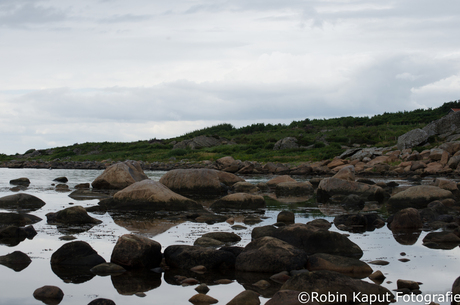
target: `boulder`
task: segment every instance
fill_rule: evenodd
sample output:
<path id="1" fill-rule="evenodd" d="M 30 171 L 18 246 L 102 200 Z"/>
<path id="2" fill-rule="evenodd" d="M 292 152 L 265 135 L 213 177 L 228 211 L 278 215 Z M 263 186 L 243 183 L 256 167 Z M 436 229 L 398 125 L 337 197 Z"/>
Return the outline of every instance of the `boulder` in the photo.
<path id="1" fill-rule="evenodd" d="M 96 189 L 122 189 L 136 182 L 148 179 L 147 175 L 143 171 L 139 163 L 135 161 L 127 161 L 123 162 L 120 162 L 108 167 L 105 171 L 92 182 L 92 187 Z"/>
<path id="2" fill-rule="evenodd" d="M 418 128 L 413 130 L 412 130 L 398 137 L 398 141 L 397 146 L 399 150 L 403 150 L 409 148 L 415 147 L 420 145 L 427 141 L 430 136 L 426 131 Z"/>
<path id="3" fill-rule="evenodd" d="M 292 178 L 288 175 L 281 175 L 283 176 L 278 176 L 274 178 L 273 178 L 267 182 L 267 185 L 271 188 L 275 188 L 279 183 L 286 182 L 297 182 L 296 180 Z"/>
<path id="4" fill-rule="evenodd" d="M 377 297 L 379 301 L 371 304 L 389 304 L 394 297 L 392 293 L 388 289 L 381 286 L 363 281 L 359 279 L 355 279 L 339 273 L 331 271 L 322 270 L 308 273 L 300 273 L 293 276 L 281 287 L 281 290 L 293 290 L 303 292 L 305 292 L 311 296 L 313 292 L 319 295 L 326 295 L 330 294 L 340 296 L 340 299 L 326 303 L 329 304 L 353 304 L 368 303 L 371 296 Z M 369 298 L 364 299 L 365 295 Z"/>
<path id="5" fill-rule="evenodd" d="M 103 200 L 99 202 L 100 205 L 115 210 L 150 211 L 158 211 L 162 210 L 169 211 L 178 211 L 203 210 L 203 206 L 194 201 L 172 191 L 166 186 L 159 182 L 148 179 L 133 184 L 118 192 L 112 198 Z"/>
<path id="6" fill-rule="evenodd" d="M 279 197 L 302 197 L 311 195 L 314 193 L 314 189 L 311 183 L 307 181 L 305 182 L 282 182 L 276 185 L 275 192 L 276 196 Z"/>
<path id="7" fill-rule="evenodd" d="M 62 300 L 64 296 L 63 292 L 59 287 L 46 285 L 42 287 L 35 290 L 33 294 L 34 298 L 41 301 L 46 304 L 59 304 Z"/>
<path id="8" fill-rule="evenodd" d="M 142 236 L 131 234 L 127 234 L 120 236 L 113 250 L 111 257 L 111 263 L 119 265 L 127 269 L 151 269 L 159 266 L 162 260 L 161 245 L 157 242 Z"/>
<path id="9" fill-rule="evenodd" d="M 238 255 L 235 266 L 236 270 L 252 272 L 269 272 L 273 273 L 292 270 L 303 269 L 307 261 L 307 255 L 305 251 L 297 248 L 288 243 L 273 237 L 265 236 L 251 241 L 244 249 L 242 253 Z"/>
<path id="10" fill-rule="evenodd" d="M 226 304 L 229 305 L 258 305 L 260 304 L 259 295 L 257 292 L 250 290 L 245 290 L 237 295 L 231 300 Z"/>
<path id="11" fill-rule="evenodd" d="M 295 149 L 300 147 L 299 146 L 297 143 L 297 139 L 293 137 L 286 137 L 276 142 L 274 146 L 273 150 Z"/>
<path id="12" fill-rule="evenodd" d="M 431 232 L 427 234 L 423 240 L 423 244 L 428 247 L 430 248 L 441 249 L 452 249 L 459 245 L 460 243 L 460 239 L 457 235 L 452 232 Z"/>
<path id="13" fill-rule="evenodd" d="M 116 304 L 113 300 L 102 298 L 98 298 L 93 300 L 87 305 L 116 305 Z"/>
<path id="14" fill-rule="evenodd" d="M 255 185 L 249 182 L 237 182 L 232 186 L 232 190 L 237 193 L 259 193 L 260 191 L 260 189 Z"/>
<path id="15" fill-rule="evenodd" d="M 190 269 L 196 266 L 201 265 L 205 266 L 207 270 L 220 269 L 234 269 L 236 257 L 232 252 L 196 246 L 182 245 L 171 245 L 164 250 L 165 264 L 171 268 Z"/>
<path id="16" fill-rule="evenodd" d="M 71 225 L 78 224 L 99 224 L 103 222 L 90 216 L 89 216 L 87 212 L 83 207 L 79 206 L 73 206 L 59 211 L 54 213 L 50 213 L 46 214 L 47 220 L 48 223 L 53 224 L 59 223 L 60 224 L 67 224 Z"/>
<path id="17" fill-rule="evenodd" d="M 160 182 L 173 191 L 184 196 L 215 197 L 227 193 L 228 187 L 230 187 L 237 182 L 243 181 L 245 180 L 231 173 L 210 169 L 178 169 L 167 172 L 160 180 Z"/>
<path id="18" fill-rule="evenodd" d="M 225 157 L 220 158 L 216 160 L 216 164 L 218 168 L 219 169 L 221 170 L 230 166 L 231 166 L 232 163 L 236 161 L 235 160 L 233 157 L 229 156 L 225 156 Z"/>
<path id="19" fill-rule="evenodd" d="M 294 224 L 295 222 L 295 215 L 293 212 L 289 211 L 281 211 L 277 216 L 277 223 L 280 222 L 287 224 Z"/>
<path id="20" fill-rule="evenodd" d="M 432 122 L 424 127 L 423 130 L 427 133 L 428 137 L 430 136 L 437 135 L 448 134 L 460 128 L 460 112 L 453 112 L 437 120 Z"/>
<path id="21" fill-rule="evenodd" d="M 26 254 L 20 251 L 15 251 L 4 256 L 0 256 L 0 264 L 12 269 L 17 272 L 21 271 L 27 267 L 32 262 L 29 256 Z"/>
<path id="22" fill-rule="evenodd" d="M 404 208 L 411 207 L 418 209 L 424 208 L 431 202 L 437 200 L 441 200 L 449 198 L 453 198 L 452 192 L 445 190 L 435 186 L 423 185 L 418 186 L 414 186 L 407 189 L 394 195 L 388 200 L 388 204 L 391 210 L 399 210 Z"/>
<path id="23" fill-rule="evenodd" d="M 85 200 L 102 199 L 106 199 L 112 197 L 108 195 L 103 193 L 97 192 L 92 191 L 88 189 L 78 189 L 67 195 L 71 198 L 75 200 Z"/>
<path id="24" fill-rule="evenodd" d="M 377 201 L 381 203 L 385 199 L 385 194 L 384 190 L 380 187 L 375 185 L 370 185 L 363 183 L 353 181 L 349 181 L 332 177 L 333 178 L 326 178 L 321 181 L 318 186 L 317 193 L 317 201 L 321 203 L 326 203 L 329 199 L 331 197 L 335 195 L 346 195 L 354 194 L 360 196 L 363 200 L 368 201 Z"/>
<path id="25" fill-rule="evenodd" d="M 241 241 L 241 237 L 236 234 L 232 232 L 211 232 L 203 235 L 201 236 L 206 238 L 210 238 L 226 243 L 235 243 Z"/>
<path id="26" fill-rule="evenodd" d="M 209 137 L 204 135 L 202 135 L 192 138 L 193 139 L 184 140 L 178 143 L 173 146 L 173 149 L 186 149 L 188 148 L 194 150 L 194 149 L 198 149 L 206 147 L 211 147 L 218 146 L 224 144 L 236 144 L 232 142 L 230 142 L 224 138 Z"/>
<path id="27" fill-rule="evenodd" d="M 52 180 L 58 182 L 62 183 L 66 183 L 68 182 L 68 178 L 66 177 L 58 177 Z"/>
<path id="28" fill-rule="evenodd" d="M 234 209 L 237 210 L 244 210 L 248 209 L 253 210 L 263 208 L 266 206 L 264 197 L 257 195 L 250 194 L 244 193 L 235 193 L 226 196 L 218 200 L 211 204 L 210 208 L 214 210 Z"/>
<path id="29" fill-rule="evenodd" d="M 277 228 L 273 226 L 264 226 L 254 228 L 252 232 L 252 239 L 256 239 L 265 236 L 269 236 L 277 238 L 305 251 L 309 255 L 316 253 L 325 253 L 357 258 L 361 258 L 363 254 L 362 249 L 342 234 L 336 232 L 332 232 L 324 229 L 319 229 L 315 226 L 302 224 L 291 224 L 293 225 L 284 226 Z"/>
<path id="30" fill-rule="evenodd" d="M 65 244 L 53 253 L 51 257 L 51 265 L 60 266 L 84 266 L 93 267 L 102 263 L 106 262 L 87 242 L 81 241 L 74 241 Z"/>
<path id="31" fill-rule="evenodd" d="M 420 214 L 418 210 L 414 208 L 406 208 L 399 211 L 394 215 L 392 221 L 388 224 L 392 231 L 405 230 L 417 230 L 422 228 L 423 224 Z"/>
<path id="32" fill-rule="evenodd" d="M 5 196 L 0 198 L 0 208 L 2 209 L 13 210 L 34 211 L 39 209 L 45 205 L 45 202 L 35 196 L 23 193 L 19 193 L 17 194 Z"/>
<path id="33" fill-rule="evenodd" d="M 200 294 L 196 294 L 189 299 L 189 302 L 193 304 L 213 304 L 218 303 L 218 300 L 208 295 L 199 293 Z"/>
<path id="34" fill-rule="evenodd" d="M 371 267 L 366 263 L 357 259 L 353 258 L 334 255 L 322 253 L 316 253 L 308 257 L 307 269 L 311 271 L 324 270 L 334 271 L 343 274 L 347 275 L 354 278 L 364 278 L 369 276 L 373 271 Z"/>
<path id="35" fill-rule="evenodd" d="M 353 165 L 349 165 L 347 166 L 342 168 L 332 177 L 335 178 L 340 179 L 348 181 L 355 181 L 355 169 Z"/>
<path id="36" fill-rule="evenodd" d="M 434 186 L 436 186 L 442 189 L 447 190 L 453 192 L 458 191 L 457 182 L 448 179 L 440 178 L 436 178 L 434 184 Z"/>
<path id="37" fill-rule="evenodd" d="M 24 177 L 21 178 L 13 179 L 8 182 L 13 185 L 25 186 L 29 186 L 30 184 L 30 180 L 28 178 Z"/>
<path id="38" fill-rule="evenodd" d="M 111 263 L 104 263 L 97 265 L 90 269 L 91 272 L 97 275 L 103 276 L 112 275 L 117 275 L 121 273 L 126 272 L 126 269 L 121 266 L 117 264 Z"/>

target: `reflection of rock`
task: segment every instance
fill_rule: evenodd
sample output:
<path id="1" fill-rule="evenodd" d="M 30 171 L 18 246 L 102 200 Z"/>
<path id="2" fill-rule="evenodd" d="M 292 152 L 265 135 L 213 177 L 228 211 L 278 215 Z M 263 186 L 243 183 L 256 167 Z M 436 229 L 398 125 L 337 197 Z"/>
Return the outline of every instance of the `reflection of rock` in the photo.
<path id="1" fill-rule="evenodd" d="M 91 272 L 95 274 L 100 276 L 115 275 L 126 272 L 126 268 L 125 270 L 122 266 L 112 263 L 102 263 L 90 269 Z"/>
<path id="2" fill-rule="evenodd" d="M 111 257 L 111 262 L 119 265 L 127 269 L 151 269 L 159 266 L 162 259 L 161 250 L 161 245 L 157 242 L 142 236 L 130 234 L 125 234 L 119 238 L 113 250 Z"/>
<path id="3" fill-rule="evenodd" d="M 392 233 L 395 240 L 399 243 L 403 245 L 412 245 L 416 243 L 422 231 L 418 230 L 392 230 Z"/>
<path id="4" fill-rule="evenodd" d="M 186 221 L 184 220 L 175 220 L 173 221 L 160 218 L 153 218 L 158 216 L 150 214 L 152 213 L 139 212 L 135 213 L 131 212 L 120 212 L 110 211 L 109 213 L 117 225 L 123 227 L 129 231 L 138 233 L 152 237 L 167 231 L 167 230 Z"/>
<path id="5" fill-rule="evenodd" d="M 146 292 L 156 288 L 161 285 L 161 274 L 146 270 L 140 270 L 138 271 L 128 271 L 120 275 L 114 276 L 111 277 L 112 283 L 117 292 L 122 295 L 132 295 L 141 292 Z"/>
<path id="6" fill-rule="evenodd" d="M 91 267 L 87 266 L 73 266 L 55 265 L 51 265 L 52 271 L 61 279 L 66 283 L 72 283 L 77 284 L 86 282 L 92 279 L 96 275 L 90 271 Z"/>
<path id="7" fill-rule="evenodd" d="M 446 250 L 455 248 L 456 247 L 460 244 L 460 237 L 459 237 L 455 234 L 451 232 L 431 232 L 427 234 L 423 240 L 423 245 L 429 248 L 438 249 L 446 249 Z"/>
<path id="8" fill-rule="evenodd" d="M 11 246 L 15 246 L 26 239 L 33 239 L 33 238 L 37 233 L 33 227 L 34 226 L 28 226 L 24 228 L 22 227 L 12 226 L 10 226 L 0 230 L 0 244 L 4 244 L 11 247 Z"/>
<path id="9" fill-rule="evenodd" d="M 87 189 L 78 189 L 69 194 L 68 196 L 76 200 L 84 200 L 103 199 L 110 198 L 110 196 L 106 194 L 101 193 L 92 191 Z"/>
<path id="10" fill-rule="evenodd" d="M 45 205 L 45 202 L 38 198 L 34 196 L 28 194 L 22 193 L 11 195 L 0 198 L 0 208 L 9 210 L 11 209 L 15 210 L 34 211 L 39 209 Z"/>
<path id="11" fill-rule="evenodd" d="M 7 213 L 0 213 L 0 227 L 8 226 L 11 225 L 20 226 L 24 226 L 34 224 L 42 220 L 42 219 L 36 216 L 29 214 Z"/>
<path id="12" fill-rule="evenodd" d="M 2 256 L 0 256 L 0 264 L 5 266 L 16 271 L 16 272 L 21 271 L 27 267 L 31 262 L 31 261 L 30 257 L 26 254 L 20 251 L 13 251 L 15 252 Z"/>
<path id="13" fill-rule="evenodd" d="M 385 222 L 377 213 L 369 213 L 363 214 L 357 213 L 359 214 L 348 214 L 336 216 L 334 220 L 334 224 L 337 228 L 352 232 L 359 232 L 372 231 L 383 226 Z"/>
<path id="14" fill-rule="evenodd" d="M 422 220 L 420 214 L 418 210 L 413 208 L 407 208 L 399 211 L 394 215 L 392 219 L 389 223 L 389 227 L 393 230 L 416 230 L 421 229 L 423 225 Z"/>
<path id="15" fill-rule="evenodd" d="M 99 176 L 95 179 L 92 183 L 93 188 L 100 189 L 122 189 L 136 182 L 144 180 L 148 178 L 143 171 L 140 165 L 137 161 L 126 161 L 117 163 L 109 167 Z"/>
<path id="16" fill-rule="evenodd" d="M 178 281 L 177 276 L 181 276 L 187 278 L 194 278 L 200 282 L 205 284 L 209 286 L 214 286 L 219 284 L 215 283 L 223 279 L 227 279 L 231 280 L 235 279 L 235 270 L 223 269 L 216 269 L 211 272 L 206 272 L 202 274 L 194 272 L 189 269 L 174 269 L 166 270 L 164 274 L 164 279 L 168 284 L 177 286 L 182 284 Z"/>

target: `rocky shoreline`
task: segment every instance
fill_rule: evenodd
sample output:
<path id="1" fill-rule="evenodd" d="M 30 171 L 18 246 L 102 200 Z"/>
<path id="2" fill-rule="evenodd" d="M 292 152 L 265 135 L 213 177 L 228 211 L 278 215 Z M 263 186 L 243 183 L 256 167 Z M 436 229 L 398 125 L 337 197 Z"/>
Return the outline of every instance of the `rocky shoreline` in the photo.
<path id="1" fill-rule="evenodd" d="M 236 160 L 230 156 L 224 157 L 214 161 L 209 160 L 197 162 L 191 162 L 187 160 L 163 162 L 151 162 L 137 161 L 143 170 L 149 170 L 168 171 L 176 169 L 196 169 L 203 168 L 219 170 L 240 175 L 268 174 L 283 175 L 297 175 L 328 176 L 333 175 L 345 166 L 354 165 L 356 175 L 365 176 L 405 177 L 417 175 L 422 176 L 437 176 L 458 177 L 460 173 L 460 141 L 454 141 L 445 143 L 437 147 L 419 152 L 410 148 L 400 150 L 396 147 L 378 148 L 351 148 L 333 159 L 297 165 L 282 163 L 263 163 L 255 161 L 244 161 Z M 51 161 L 29 160 L 14 160 L 0 163 L 0 167 L 7 168 L 31 168 L 54 169 L 105 169 L 117 163 L 113 161 L 73 161 L 57 160 Z"/>

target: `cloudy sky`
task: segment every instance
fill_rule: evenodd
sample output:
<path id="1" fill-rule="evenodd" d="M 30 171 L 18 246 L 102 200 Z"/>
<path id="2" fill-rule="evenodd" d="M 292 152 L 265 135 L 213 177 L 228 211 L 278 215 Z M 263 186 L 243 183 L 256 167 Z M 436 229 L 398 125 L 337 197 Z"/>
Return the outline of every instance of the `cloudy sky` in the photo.
<path id="1" fill-rule="evenodd" d="M 460 98 L 460 0 L 397 0 L 393 1 L 361 0 L 130 0 L 0 0 L 0 153 L 22 153 L 31 148 L 40 149 L 86 142 L 103 141 L 131 141 L 178 136 L 190 131 L 224 122 L 230 123 L 238 127 L 254 123 L 289 123 L 294 120 L 348 116 L 362 116 L 437 106 Z"/>

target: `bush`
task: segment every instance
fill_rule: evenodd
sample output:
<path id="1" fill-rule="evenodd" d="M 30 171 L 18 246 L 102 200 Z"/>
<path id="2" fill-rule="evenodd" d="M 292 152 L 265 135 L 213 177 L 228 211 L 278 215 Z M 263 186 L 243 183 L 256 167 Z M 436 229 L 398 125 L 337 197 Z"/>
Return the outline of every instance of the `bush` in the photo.
<path id="1" fill-rule="evenodd" d="M 167 155 L 168 157 L 183 156 L 188 154 L 189 152 L 188 150 L 184 149 L 173 149 L 167 153 Z"/>

